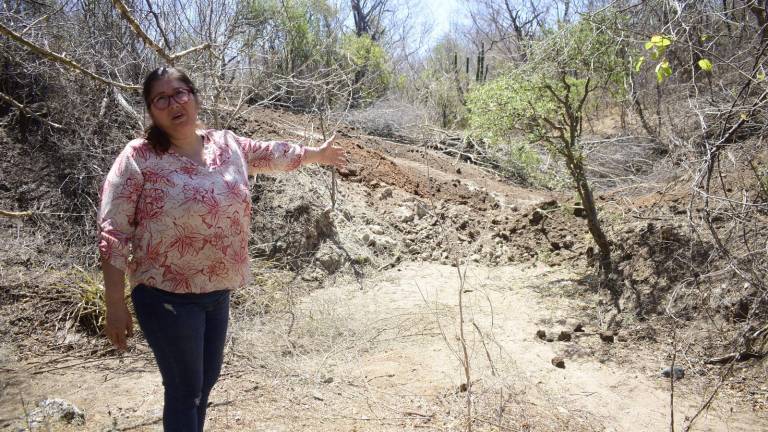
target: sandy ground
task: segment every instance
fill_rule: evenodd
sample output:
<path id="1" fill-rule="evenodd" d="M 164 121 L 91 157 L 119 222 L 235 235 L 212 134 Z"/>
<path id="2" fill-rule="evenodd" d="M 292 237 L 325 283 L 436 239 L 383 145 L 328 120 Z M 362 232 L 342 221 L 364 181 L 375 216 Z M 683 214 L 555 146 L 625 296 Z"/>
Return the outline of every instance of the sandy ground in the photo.
<path id="1" fill-rule="evenodd" d="M 234 318 L 223 375 L 211 398 L 207 430 L 280 431 L 337 431 L 464 430 L 467 393 L 460 390 L 465 381 L 459 332 L 458 296 L 460 280 L 456 267 L 425 263 L 407 263 L 360 285 L 338 283 L 304 298 L 296 310 L 296 320 L 290 336 L 285 338 L 287 318 L 274 317 L 256 320 Z M 567 430 L 656 431 L 669 429 L 669 382 L 636 366 L 647 360 L 640 351 L 635 362 L 619 364 L 582 354 L 600 342 L 596 336 L 585 336 L 570 342 L 547 343 L 533 337 L 538 328 L 563 326 L 576 305 L 566 297 L 555 298 L 545 293 L 576 287 L 575 276 L 540 264 L 491 268 L 478 266 L 467 267 L 463 294 L 464 327 L 476 430 Z M 24 412 L 21 404 L 47 397 L 61 397 L 84 409 L 88 418 L 85 427 L 52 426 L 50 430 L 161 430 L 159 421 L 163 390 L 150 356 L 141 345 L 138 352 L 118 360 L 82 360 L 29 363 L 3 373 L 2 427 L 12 430 Z M 768 430 L 768 420 L 719 400 L 697 423 L 697 431 L 745 431 Z M 686 379 L 678 381 L 676 396 L 676 426 L 680 431 L 685 419 L 696 411 L 703 398 Z M 566 369 L 555 368 L 549 361 L 557 354 L 565 358 Z"/>

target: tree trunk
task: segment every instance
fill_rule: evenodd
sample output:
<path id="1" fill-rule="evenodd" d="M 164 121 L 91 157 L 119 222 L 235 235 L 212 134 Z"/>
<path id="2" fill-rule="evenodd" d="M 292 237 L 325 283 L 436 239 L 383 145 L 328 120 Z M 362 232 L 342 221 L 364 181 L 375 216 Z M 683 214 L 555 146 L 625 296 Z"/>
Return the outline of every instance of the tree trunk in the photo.
<path id="1" fill-rule="evenodd" d="M 606 277 L 611 274 L 612 268 L 610 244 L 602 228 L 599 220 L 597 208 L 595 204 L 592 192 L 585 175 L 582 162 L 574 161 L 570 164 L 572 167 L 572 175 L 576 184 L 578 193 L 587 216 L 588 229 L 599 249 L 599 260 L 600 270 Z"/>

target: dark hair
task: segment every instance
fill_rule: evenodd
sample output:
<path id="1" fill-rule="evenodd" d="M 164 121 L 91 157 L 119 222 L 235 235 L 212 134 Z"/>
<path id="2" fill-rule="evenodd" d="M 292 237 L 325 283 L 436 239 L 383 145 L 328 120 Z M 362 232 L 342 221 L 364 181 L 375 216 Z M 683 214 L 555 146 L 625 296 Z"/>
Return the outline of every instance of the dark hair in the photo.
<path id="1" fill-rule="evenodd" d="M 142 94 L 148 111 L 152 108 L 150 98 L 153 85 L 158 81 L 164 79 L 177 79 L 186 85 L 189 89 L 196 101 L 198 101 L 197 90 L 194 84 L 187 74 L 180 69 L 172 67 L 159 67 L 148 74 L 144 81 Z M 168 151 L 171 145 L 170 137 L 163 129 L 151 123 L 145 130 L 144 137 L 155 151 L 162 154 Z"/>

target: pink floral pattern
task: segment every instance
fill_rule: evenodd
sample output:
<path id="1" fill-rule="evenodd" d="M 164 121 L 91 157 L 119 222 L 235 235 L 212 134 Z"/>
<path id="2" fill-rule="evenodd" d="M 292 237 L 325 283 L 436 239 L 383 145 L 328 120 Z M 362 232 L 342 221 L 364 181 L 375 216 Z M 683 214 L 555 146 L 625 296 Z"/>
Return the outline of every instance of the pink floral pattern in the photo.
<path id="1" fill-rule="evenodd" d="M 201 166 L 172 151 L 161 155 L 154 152 L 146 141 L 139 139 L 130 142 L 116 159 L 102 186 L 99 219 L 100 232 L 99 247 L 102 260 L 127 272 L 131 286 L 143 283 L 171 292 L 186 293 L 200 293 L 223 289 L 235 289 L 248 283 L 250 275 L 248 249 L 251 203 L 248 176 L 256 173 L 293 170 L 301 165 L 305 153 L 302 147 L 284 142 L 262 142 L 236 136 L 232 132 L 208 130 L 204 136 L 206 166 Z"/>

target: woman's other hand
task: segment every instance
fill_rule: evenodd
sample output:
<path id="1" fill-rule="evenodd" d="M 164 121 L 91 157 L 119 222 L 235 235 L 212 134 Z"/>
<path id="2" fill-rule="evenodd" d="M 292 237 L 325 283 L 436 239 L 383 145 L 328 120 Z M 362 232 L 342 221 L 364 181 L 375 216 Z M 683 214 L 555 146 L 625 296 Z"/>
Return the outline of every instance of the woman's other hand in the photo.
<path id="1" fill-rule="evenodd" d="M 335 144 L 336 134 L 335 134 L 319 147 L 307 147 L 305 151 L 305 163 L 317 163 L 323 165 L 330 165 L 339 168 L 344 167 L 347 163 L 344 150 L 343 148 Z"/>
<path id="2" fill-rule="evenodd" d="M 124 301 L 122 304 L 114 305 L 108 305 L 107 308 L 105 334 L 111 342 L 118 350 L 123 351 L 127 348 L 127 338 L 133 336 L 133 324 L 131 315 Z"/>

